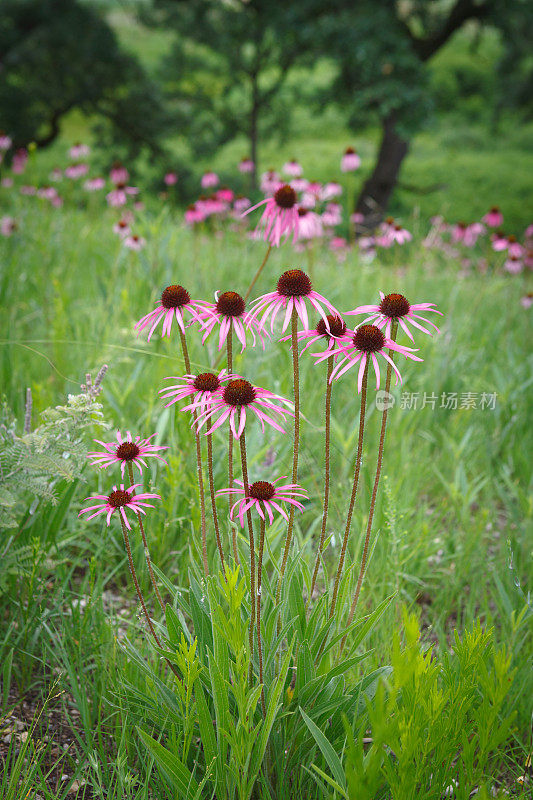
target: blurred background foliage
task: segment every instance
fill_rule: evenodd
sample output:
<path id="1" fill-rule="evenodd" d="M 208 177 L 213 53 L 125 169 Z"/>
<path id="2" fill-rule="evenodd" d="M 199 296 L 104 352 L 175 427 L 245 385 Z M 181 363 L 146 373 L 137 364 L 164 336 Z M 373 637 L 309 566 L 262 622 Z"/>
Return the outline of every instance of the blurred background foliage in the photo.
<path id="1" fill-rule="evenodd" d="M 212 163 L 224 147 L 252 157 L 262 169 L 267 167 L 266 156 L 281 144 L 313 133 L 316 139 L 370 139 L 378 154 L 358 198 L 359 208 L 367 214 L 388 204 L 414 137 L 443 131 L 463 149 L 477 149 L 481 138 L 488 148 L 512 135 L 530 141 L 533 62 L 528 47 L 528 33 L 533 25 L 533 6 L 526 0 L 384 0 L 377 2 L 338 0 L 298 0 L 288 3 L 277 0 L 124 0 L 5 0 L 0 21 L 0 54 L 3 79 L 0 85 L 0 126 L 12 135 L 15 147 L 24 147 L 33 141 L 43 148 L 63 139 L 84 138 L 99 146 L 103 163 L 119 157 L 134 163 L 150 179 L 169 164 L 180 171 L 179 197 L 184 201 L 192 197 L 199 164 Z"/>

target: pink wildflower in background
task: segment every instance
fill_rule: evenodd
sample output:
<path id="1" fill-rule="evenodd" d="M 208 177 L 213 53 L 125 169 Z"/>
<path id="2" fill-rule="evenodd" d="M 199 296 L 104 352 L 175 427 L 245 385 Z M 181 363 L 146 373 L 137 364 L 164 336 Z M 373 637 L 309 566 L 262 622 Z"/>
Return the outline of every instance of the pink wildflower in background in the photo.
<path id="1" fill-rule="evenodd" d="M 166 186 L 173 186 L 177 184 L 178 180 L 178 176 L 176 172 L 169 171 L 171 172 L 167 172 L 164 176 L 164 182 Z"/>
<path id="2" fill-rule="evenodd" d="M 202 176 L 201 180 L 201 184 L 202 188 L 209 188 L 217 186 L 219 182 L 219 176 L 214 172 L 207 172 Z"/>
<path id="3" fill-rule="evenodd" d="M 482 218 L 482 222 L 483 222 L 490 227 L 499 228 L 503 224 L 504 218 L 502 213 L 498 206 L 493 206 L 487 214 Z"/>
<path id="4" fill-rule="evenodd" d="M 72 180 L 76 180 L 82 177 L 87 174 L 89 169 L 88 164 L 84 163 L 77 163 L 67 166 L 64 172 L 64 176 Z"/>
<path id="5" fill-rule="evenodd" d="M 14 183 L 13 178 L 9 177 L 5 177 L 1 179 L 0 184 L 3 188 L 9 188 L 13 187 Z"/>
<path id="6" fill-rule="evenodd" d="M 322 220 L 323 224 L 329 227 L 335 227 L 342 223 L 342 208 L 340 204 L 336 203 L 328 203 L 322 215 Z"/>
<path id="7" fill-rule="evenodd" d="M 13 235 L 16 231 L 18 227 L 16 220 L 12 217 L 8 216 L 3 216 L 0 220 L 0 231 L 1 235 L 5 237 L 9 237 Z"/>
<path id="8" fill-rule="evenodd" d="M 144 248 L 146 244 L 146 240 L 144 238 L 137 235 L 127 235 L 123 240 L 124 245 L 129 249 L 133 250 L 138 252 Z"/>
<path id="9" fill-rule="evenodd" d="M 217 491 L 217 496 L 224 495 L 240 498 L 232 505 L 230 512 L 231 520 L 236 510 L 241 527 L 245 525 L 245 515 L 248 510 L 254 509 L 261 519 L 265 520 L 265 512 L 271 525 L 274 520 L 274 512 L 278 512 L 288 523 L 288 516 L 283 507 L 284 503 L 295 506 L 300 512 L 306 509 L 298 498 L 308 499 L 307 495 L 299 485 L 291 484 L 275 485 L 288 476 L 282 476 L 272 482 L 260 481 L 255 482 L 250 485 L 248 495 L 246 495 L 243 482 L 239 480 L 233 481 L 239 488 L 228 488 Z"/>
<path id="10" fill-rule="evenodd" d="M 12 162 L 11 169 L 14 174 L 22 174 L 25 170 L 28 158 L 28 154 L 25 148 L 19 148 L 15 153 L 13 157 Z"/>
<path id="11" fill-rule="evenodd" d="M 233 205 L 233 210 L 237 216 L 242 216 L 246 210 L 250 207 L 251 203 L 248 197 L 243 196 L 239 196 L 235 198 Z"/>
<path id="12" fill-rule="evenodd" d="M 328 182 L 321 188 L 320 193 L 320 198 L 323 202 L 339 196 L 343 194 L 343 190 L 342 186 L 338 183 L 334 182 Z"/>
<path id="13" fill-rule="evenodd" d="M 269 170 L 261 175 L 260 188 L 263 193 L 269 195 L 273 194 L 282 184 L 281 178 L 275 170 Z"/>
<path id="14" fill-rule="evenodd" d="M 58 167 L 57 167 L 53 169 L 49 175 L 49 180 L 53 182 L 59 182 L 63 180 L 63 171 Z"/>
<path id="15" fill-rule="evenodd" d="M 6 134 L 3 130 L 0 130 L 0 151 L 4 152 L 10 149 L 12 145 L 12 141 L 11 137 Z"/>
<path id="16" fill-rule="evenodd" d="M 124 219 L 120 219 L 113 227 L 113 232 L 120 236 L 120 238 L 124 238 L 130 234 L 131 230 L 128 221 Z"/>
<path id="17" fill-rule="evenodd" d="M 116 161 L 112 166 L 110 172 L 110 180 L 115 184 L 126 184 L 129 179 L 129 171 L 121 164 L 123 163 Z"/>
<path id="18" fill-rule="evenodd" d="M 254 161 L 250 158 L 244 158 L 238 163 L 238 168 L 241 173 L 246 174 L 252 173 L 254 170 Z"/>
<path id="19" fill-rule="evenodd" d="M 122 477 L 124 477 L 125 466 L 129 463 L 136 466 L 142 475 L 142 468 L 147 466 L 145 458 L 154 457 L 166 464 L 157 451 L 169 449 L 165 446 L 156 446 L 149 441 L 156 436 L 156 432 L 144 440 L 139 435 L 133 439 L 131 433 L 127 430 L 125 439 L 118 430 L 116 436 L 116 441 L 106 443 L 100 440 L 93 440 L 98 444 L 102 445 L 104 451 L 96 451 L 89 453 L 87 457 L 93 465 L 103 469 L 113 465 L 119 463 Z"/>
<path id="20" fill-rule="evenodd" d="M 519 274 L 523 271 L 524 267 L 523 261 L 520 256 L 509 255 L 504 264 L 503 267 L 507 272 L 514 275 Z"/>
<path id="21" fill-rule="evenodd" d="M 90 154 L 90 148 L 87 144 L 77 143 L 71 147 L 69 151 L 69 157 L 74 160 L 77 160 L 85 158 Z"/>
<path id="22" fill-rule="evenodd" d="M 282 168 L 282 172 L 291 177 L 296 178 L 302 177 L 303 171 L 303 167 L 294 159 L 285 163 Z"/>
<path id="23" fill-rule="evenodd" d="M 84 502 L 97 501 L 101 501 L 99 503 L 85 508 L 80 511 L 78 515 L 86 514 L 90 514 L 87 518 L 88 520 L 105 513 L 107 516 L 107 525 L 109 526 L 111 517 L 115 511 L 119 512 L 126 527 L 131 531 L 131 527 L 125 509 L 129 509 L 136 514 L 140 513 L 146 514 L 145 508 L 151 508 L 155 507 L 145 501 L 149 499 L 162 499 L 158 494 L 146 493 L 135 494 L 135 490 L 142 485 L 137 483 L 131 485 L 126 489 L 122 483 L 119 487 L 113 485 L 113 490 L 108 496 L 102 495 L 98 495 L 86 498 Z"/>
<path id="24" fill-rule="evenodd" d="M 321 216 L 315 212 L 308 209 L 302 206 L 298 208 L 299 221 L 298 228 L 298 240 L 309 240 L 321 237 L 323 234 L 323 228 Z"/>
<path id="25" fill-rule="evenodd" d="M 231 203 L 234 198 L 234 191 L 225 186 L 218 189 L 215 194 L 216 199 L 221 201 L 225 203 Z"/>
<path id="26" fill-rule="evenodd" d="M 341 160 L 341 171 L 345 173 L 357 170 L 360 165 L 360 158 L 354 148 L 348 147 L 345 151 L 343 156 Z"/>
<path id="27" fill-rule="evenodd" d="M 107 204 L 111 207 L 120 207 L 126 204 L 128 197 L 138 194 L 139 190 L 138 188 L 124 184 L 119 182 L 120 183 L 116 183 L 115 188 L 106 195 Z"/>
<path id="28" fill-rule="evenodd" d="M 106 182 L 103 177 L 94 177 L 88 179 L 84 184 L 84 190 L 92 192 L 101 190 L 105 188 Z"/>
<path id="29" fill-rule="evenodd" d="M 24 195 L 25 196 L 35 196 L 37 193 L 37 189 L 35 186 L 29 185 L 22 185 L 20 188 L 20 194 Z"/>
<path id="30" fill-rule="evenodd" d="M 245 216 L 264 204 L 265 208 L 255 231 L 262 232 L 262 237 L 273 246 L 279 246 L 283 237 L 287 240 L 292 236 L 294 242 L 298 238 L 299 220 L 297 202 L 297 195 L 294 189 L 288 184 L 284 184 L 274 192 L 273 197 L 269 197 L 248 209 L 242 216 Z"/>
<path id="31" fill-rule="evenodd" d="M 188 225 L 192 225 L 200 223 L 204 221 L 206 217 L 206 213 L 195 204 L 191 204 L 193 205 L 189 205 L 185 212 L 184 217 L 185 223 Z"/>
<path id="32" fill-rule="evenodd" d="M 533 306 L 533 293 L 528 293 L 522 297 L 520 301 L 523 308 L 528 309 L 532 306 Z"/>

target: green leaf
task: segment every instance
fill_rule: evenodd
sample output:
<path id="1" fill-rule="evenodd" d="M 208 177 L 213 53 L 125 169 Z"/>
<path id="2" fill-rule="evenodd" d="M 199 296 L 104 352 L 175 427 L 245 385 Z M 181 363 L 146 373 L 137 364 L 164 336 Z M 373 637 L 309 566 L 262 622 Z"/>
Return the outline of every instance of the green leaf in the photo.
<path id="1" fill-rule="evenodd" d="M 347 786 L 343 767 L 341 762 L 330 743 L 323 733 L 305 713 L 301 707 L 299 708 L 302 717 L 323 755 L 335 779 L 342 788 L 343 792 L 346 793 Z"/>
<path id="2" fill-rule="evenodd" d="M 297 659 L 297 664 L 295 690 L 296 697 L 298 697 L 303 688 L 315 678 L 315 670 L 313 660 L 307 640 L 304 640 L 300 646 Z"/>
<path id="3" fill-rule="evenodd" d="M 198 792 L 198 784 L 189 770 L 177 757 L 144 731 L 137 726 L 137 730 L 143 742 L 153 756 L 160 769 L 171 782 L 174 788 L 180 793 L 180 797 L 189 798 Z"/>
<path id="4" fill-rule="evenodd" d="M 182 632 L 180 621 L 174 608 L 169 604 L 167 604 L 165 610 L 168 637 L 170 642 L 173 647 L 178 648 L 181 640 Z"/>

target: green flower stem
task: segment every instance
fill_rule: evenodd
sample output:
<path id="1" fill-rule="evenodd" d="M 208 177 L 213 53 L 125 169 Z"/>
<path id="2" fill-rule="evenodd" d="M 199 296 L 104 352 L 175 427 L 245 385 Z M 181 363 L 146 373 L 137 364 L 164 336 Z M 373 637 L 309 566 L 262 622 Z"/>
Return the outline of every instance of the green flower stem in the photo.
<path id="1" fill-rule="evenodd" d="M 193 417 L 193 428 L 195 436 L 196 445 L 197 471 L 201 518 L 201 531 L 202 553 L 204 575 L 208 577 L 209 573 L 207 553 L 206 518 L 204 488 L 203 471 L 201 450 L 200 435 L 196 427 L 197 417 L 195 409 L 192 413 Z M 186 373 L 191 375 L 191 367 L 185 335 L 178 325 Z"/>

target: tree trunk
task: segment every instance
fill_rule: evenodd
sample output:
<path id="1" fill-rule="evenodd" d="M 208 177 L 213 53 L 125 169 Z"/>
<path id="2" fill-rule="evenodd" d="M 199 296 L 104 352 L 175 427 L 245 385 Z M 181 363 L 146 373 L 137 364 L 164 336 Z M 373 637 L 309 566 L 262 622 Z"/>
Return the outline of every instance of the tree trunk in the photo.
<path id="1" fill-rule="evenodd" d="M 365 227 L 372 229 L 381 221 L 392 193 L 396 185 L 403 160 L 408 153 L 409 143 L 398 135 L 395 129 L 395 116 L 391 113 L 382 121 L 383 134 L 378 156 L 374 170 L 363 186 L 356 204 L 356 211 L 364 215 Z"/>

